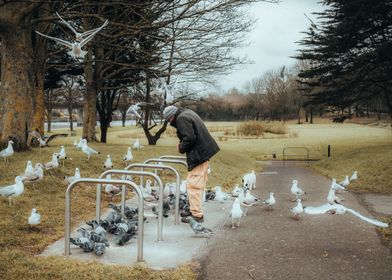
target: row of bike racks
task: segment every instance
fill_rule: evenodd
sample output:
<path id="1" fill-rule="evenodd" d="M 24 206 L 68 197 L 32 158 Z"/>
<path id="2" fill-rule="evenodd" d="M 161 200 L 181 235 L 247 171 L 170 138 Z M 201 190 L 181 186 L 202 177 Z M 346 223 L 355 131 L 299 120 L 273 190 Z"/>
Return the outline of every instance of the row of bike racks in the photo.
<path id="1" fill-rule="evenodd" d="M 96 220 L 100 222 L 101 212 L 101 196 L 102 184 L 109 184 L 121 186 L 122 195 L 121 196 L 121 213 L 124 217 L 126 193 L 126 187 L 133 189 L 138 197 L 138 225 L 137 258 L 137 262 L 143 262 L 143 247 L 144 225 L 144 202 L 143 193 L 139 186 L 133 181 L 118 179 L 106 179 L 105 177 L 110 174 L 119 175 L 135 175 L 140 176 L 140 182 L 142 186 L 144 177 L 145 176 L 153 178 L 158 184 L 159 189 L 158 212 L 158 241 L 163 241 L 163 200 L 164 186 L 162 180 L 156 173 L 145 171 L 143 168 L 159 170 L 169 170 L 176 176 L 176 181 L 175 220 L 175 224 L 179 224 L 179 209 L 180 183 L 180 176 L 177 170 L 171 166 L 158 164 L 163 163 L 180 164 L 187 167 L 186 158 L 182 156 L 165 155 L 158 158 L 152 158 L 147 160 L 143 163 L 138 163 L 129 165 L 123 170 L 118 169 L 108 170 L 104 172 L 97 178 L 84 178 L 78 179 L 71 183 L 66 190 L 65 211 L 65 255 L 70 256 L 71 211 L 71 195 L 73 188 L 82 184 L 96 184 Z M 130 169 L 141 168 L 141 170 L 132 170 Z M 148 164 L 155 161 L 156 164 Z"/>

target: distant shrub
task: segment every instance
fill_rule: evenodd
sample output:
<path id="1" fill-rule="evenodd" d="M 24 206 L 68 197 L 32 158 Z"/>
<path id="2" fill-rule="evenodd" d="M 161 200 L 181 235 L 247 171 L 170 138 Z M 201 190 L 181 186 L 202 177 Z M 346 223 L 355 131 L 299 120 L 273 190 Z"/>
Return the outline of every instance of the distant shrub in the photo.
<path id="1" fill-rule="evenodd" d="M 237 127 L 237 135 L 250 136 L 263 136 L 265 132 L 266 133 L 279 134 L 286 134 L 288 133 L 288 129 L 286 124 L 282 122 L 268 122 L 252 121 L 248 121 L 241 124 Z"/>
<path id="2" fill-rule="evenodd" d="M 262 136 L 265 130 L 265 124 L 261 122 L 257 121 L 246 121 L 248 122 L 241 123 L 237 128 L 237 133 L 238 135 L 249 136 Z"/>

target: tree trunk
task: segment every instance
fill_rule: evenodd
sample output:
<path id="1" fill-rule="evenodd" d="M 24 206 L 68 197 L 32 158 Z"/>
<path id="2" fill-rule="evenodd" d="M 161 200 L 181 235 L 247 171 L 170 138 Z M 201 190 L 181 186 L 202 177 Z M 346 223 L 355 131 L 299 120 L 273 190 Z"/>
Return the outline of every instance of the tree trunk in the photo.
<path id="1" fill-rule="evenodd" d="M 51 132 L 51 119 L 52 109 L 47 109 L 47 132 Z"/>
<path id="2" fill-rule="evenodd" d="M 71 131 L 75 130 L 73 128 L 73 121 L 72 110 L 73 112 L 72 108 L 68 108 L 69 116 L 70 131 Z"/>
<path id="3" fill-rule="evenodd" d="M 121 110 L 121 115 L 122 123 L 122 127 L 125 127 L 126 117 L 126 111 L 122 110 Z"/>
<path id="4" fill-rule="evenodd" d="M 93 71 L 93 67 L 91 61 L 91 48 L 85 58 L 87 61 L 85 65 L 85 70 L 86 88 L 84 104 L 83 125 L 83 138 L 87 139 L 87 141 L 97 141 L 95 132 L 96 116 L 96 106 L 97 92 L 94 86 Z"/>
<path id="5" fill-rule="evenodd" d="M 28 149 L 27 142 L 27 131 L 32 129 L 31 124 L 32 108 L 33 106 L 32 101 L 33 91 L 35 87 L 31 77 L 33 61 L 31 47 L 31 28 L 24 29 L 18 26 L 8 26 L 7 33 L 3 28 L 1 36 L 2 51 L 0 101 L 2 106 L 0 124 L 1 131 L 0 132 L 1 137 L 0 142 L 2 144 L 6 143 L 11 138 L 14 142 L 14 149 L 18 151 Z"/>
<path id="6" fill-rule="evenodd" d="M 310 124 L 313 124 L 313 109 L 311 106 L 310 111 Z"/>
<path id="7" fill-rule="evenodd" d="M 107 134 L 109 126 L 109 122 L 110 123 L 107 119 L 101 118 L 100 121 L 100 128 L 101 132 L 100 141 L 102 143 L 107 143 Z"/>

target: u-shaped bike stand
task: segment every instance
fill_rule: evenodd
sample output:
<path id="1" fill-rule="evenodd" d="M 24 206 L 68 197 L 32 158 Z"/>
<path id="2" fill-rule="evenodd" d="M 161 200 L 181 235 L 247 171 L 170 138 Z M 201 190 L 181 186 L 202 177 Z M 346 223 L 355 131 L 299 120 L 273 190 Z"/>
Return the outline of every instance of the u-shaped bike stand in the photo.
<path id="1" fill-rule="evenodd" d="M 100 178 L 105 178 L 108 174 L 125 175 L 132 175 L 147 176 L 151 177 L 158 182 L 159 187 L 158 214 L 158 241 L 162 241 L 163 213 L 163 185 L 162 181 L 159 176 L 154 173 L 145 171 L 136 171 L 117 169 L 119 170 L 114 169 L 108 170 L 104 172 L 100 175 Z M 97 201 L 96 214 L 98 221 L 100 218 L 101 201 L 100 197 L 101 191 L 100 192 L 101 187 L 97 187 Z M 124 215 L 123 210 L 125 207 L 125 188 L 122 188 L 122 196 L 121 203 L 122 215 Z M 151 168 L 158 168 L 163 166 L 151 165 Z"/>
<path id="2" fill-rule="evenodd" d="M 165 155 L 158 157 L 161 159 L 170 159 L 181 160 L 186 161 L 186 157 L 185 156 L 171 155 Z"/>
<path id="3" fill-rule="evenodd" d="M 129 181 L 125 180 L 109 179 L 81 178 L 74 181 L 69 185 L 66 191 L 65 204 L 65 247 L 64 249 L 66 257 L 70 255 L 70 244 L 71 222 L 71 193 L 74 187 L 82 183 L 93 184 L 103 184 L 124 185 L 132 188 L 136 193 L 138 197 L 138 227 L 137 250 L 137 262 L 143 262 L 143 247 L 144 225 L 144 202 L 142 193 L 139 187 L 136 183 Z M 97 190 L 101 186 L 97 185 Z M 122 207 L 122 211 L 125 209 Z"/>
<path id="4" fill-rule="evenodd" d="M 143 168 L 141 169 L 148 168 L 155 169 L 168 170 L 172 171 L 176 177 L 176 181 L 175 208 L 175 224 L 179 224 L 179 205 L 180 183 L 180 176 L 177 170 L 174 168 L 170 166 L 166 165 L 161 165 L 140 163 L 136 163 L 134 164 L 129 165 L 124 169 L 129 170 L 135 168 Z M 162 188 L 162 192 L 160 192 L 159 197 L 159 217 L 158 221 L 161 225 L 160 230 L 162 236 L 162 232 L 163 210 L 163 186 Z M 154 176 L 158 176 L 154 173 L 150 172 L 150 173 L 156 175 Z M 143 184 L 143 181 L 141 181 L 141 184 Z M 143 176 L 141 179 L 142 180 Z"/>

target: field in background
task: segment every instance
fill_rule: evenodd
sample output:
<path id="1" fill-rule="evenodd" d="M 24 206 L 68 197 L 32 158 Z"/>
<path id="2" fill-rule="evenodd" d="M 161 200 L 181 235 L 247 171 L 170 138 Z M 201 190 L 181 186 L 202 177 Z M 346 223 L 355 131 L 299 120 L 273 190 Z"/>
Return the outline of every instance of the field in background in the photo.
<path id="1" fill-rule="evenodd" d="M 83 177 L 97 177 L 103 170 L 103 163 L 107 154 L 111 155 L 116 169 L 126 166 L 120 161 L 127 149 L 138 137 L 145 146 L 141 151 L 134 151 L 134 162 L 142 162 L 148 158 L 169 154 L 176 154 L 175 146 L 177 142 L 173 128 L 169 128 L 155 146 L 148 146 L 141 129 L 134 127 L 115 127 L 109 129 L 108 144 L 94 143 L 90 145 L 100 151 L 101 155 L 95 156 L 87 163 L 85 155 L 73 149 L 73 140 L 80 138 L 80 130 L 76 136 L 53 140 L 51 147 L 40 150 L 36 148 L 30 151 L 14 155 L 9 166 L 0 161 L 0 186 L 13 183 L 15 176 L 23 172 L 27 159 L 35 162 L 49 162 L 52 153 L 59 150 L 59 146 L 63 144 L 72 160 L 66 162 L 65 167 L 57 170 L 50 177 L 46 171 L 44 180 L 34 185 L 25 185 L 25 193 L 17 199 L 15 207 L 9 207 L 7 199 L 0 199 L 0 209 L 2 216 L 0 223 L 0 270 L 3 279 L 57 279 L 73 277 L 78 278 L 87 277 L 97 279 L 119 278 L 146 279 L 195 279 L 192 266 L 184 266 L 175 270 L 155 272 L 139 266 L 131 268 L 116 266 L 105 266 L 95 263 L 86 265 L 60 257 L 38 258 L 32 256 L 42 251 L 45 247 L 63 236 L 64 216 L 64 205 L 66 185 L 63 180 L 63 175 L 73 175 L 75 167 L 79 167 Z M 238 123 L 224 122 L 212 122 L 207 125 L 221 148 L 221 152 L 211 161 L 212 169 L 208 184 L 209 189 L 219 184 L 229 191 L 240 180 L 243 174 L 252 170 L 261 171 L 264 166 L 258 161 L 272 159 L 272 153 L 277 154 L 278 159 L 282 157 L 283 148 L 289 146 L 304 146 L 309 148 L 311 158 L 320 160 L 310 166 L 330 178 L 335 177 L 339 180 L 357 170 L 361 179 L 349 186 L 352 190 L 385 193 L 392 193 L 392 176 L 390 170 L 392 163 L 392 132 L 390 127 L 368 126 L 356 124 L 336 124 L 326 123 L 309 125 L 305 124 L 299 125 L 288 123 L 288 134 L 279 135 L 266 133 L 261 137 L 245 137 L 234 135 L 228 135 L 228 131 L 236 130 Z M 95 200 L 93 187 L 85 187 L 76 190 L 73 196 L 72 217 L 73 224 L 93 217 Z M 28 226 L 27 219 L 33 206 L 42 214 L 42 223 L 35 229 Z M 332 146 L 332 157 L 326 158 L 328 144 Z M 382 232 L 387 238 L 392 236 L 389 228 Z M 184 168 L 180 168 L 181 174 L 186 175 Z M 105 196 L 103 205 L 110 200 Z"/>

